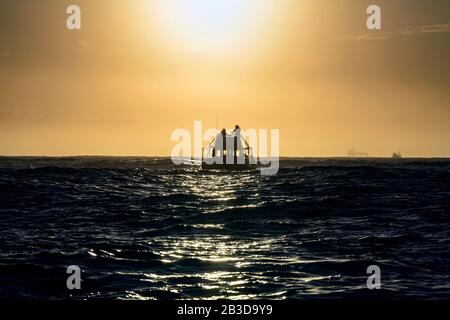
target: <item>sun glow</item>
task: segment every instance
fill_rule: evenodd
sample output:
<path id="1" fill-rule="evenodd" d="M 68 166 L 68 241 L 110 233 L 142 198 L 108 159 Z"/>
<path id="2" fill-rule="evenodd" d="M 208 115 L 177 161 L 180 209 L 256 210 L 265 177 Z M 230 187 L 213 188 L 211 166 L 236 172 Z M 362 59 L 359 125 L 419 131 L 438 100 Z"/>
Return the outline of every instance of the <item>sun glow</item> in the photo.
<path id="1" fill-rule="evenodd" d="M 232 51 L 244 47 L 253 41 L 258 35 L 263 33 L 261 30 L 265 21 L 267 21 L 268 6 L 268 1 L 258 0 L 158 0 L 158 10 L 161 23 L 165 27 L 171 41 L 191 51 L 208 52 L 217 52 Z"/>

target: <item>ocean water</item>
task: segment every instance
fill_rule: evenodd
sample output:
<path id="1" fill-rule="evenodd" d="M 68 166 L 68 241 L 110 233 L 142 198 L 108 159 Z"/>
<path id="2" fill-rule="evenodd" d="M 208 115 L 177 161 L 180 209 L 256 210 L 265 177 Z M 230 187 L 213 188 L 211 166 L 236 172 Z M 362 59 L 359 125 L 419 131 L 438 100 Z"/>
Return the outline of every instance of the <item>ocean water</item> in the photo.
<path id="1" fill-rule="evenodd" d="M 390 159 L 283 159 L 278 175 L 262 177 L 258 171 L 228 172 L 204 172 L 195 167 L 179 167 L 172 165 L 169 159 L 84 157 L 80 158 L 23 158 L 1 157 L 0 162 L 0 298 L 25 299 L 275 299 L 381 298 L 386 299 L 420 298 L 431 299 L 450 298 L 450 160 Z M 77 264 L 82 270 L 82 289 L 69 291 L 66 287 L 66 267 Z M 381 290 L 368 290 L 366 285 L 368 265 L 378 265 L 381 270 Z"/>

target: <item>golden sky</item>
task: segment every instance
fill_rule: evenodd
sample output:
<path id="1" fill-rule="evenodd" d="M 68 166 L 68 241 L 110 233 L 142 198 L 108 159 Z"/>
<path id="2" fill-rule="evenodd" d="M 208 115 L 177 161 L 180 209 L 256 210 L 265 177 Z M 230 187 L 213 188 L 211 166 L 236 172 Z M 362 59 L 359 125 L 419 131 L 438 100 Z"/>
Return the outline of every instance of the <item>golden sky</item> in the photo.
<path id="1" fill-rule="evenodd" d="M 424 1 L 420 0 L 373 1 L 353 0 L 81 0 L 61 1 L 47 0 L 2 0 L 0 4 L 0 155 L 123 155 L 168 156 L 175 143 L 170 140 L 171 132 L 178 128 L 193 129 L 193 120 L 201 120 L 207 128 L 215 127 L 217 117 L 220 127 L 232 128 L 237 123 L 243 128 L 280 128 L 280 151 L 282 156 L 345 156 L 352 145 L 372 156 L 388 156 L 399 149 L 405 156 L 450 157 L 450 2 L 445 0 Z M 382 10 L 382 31 L 366 30 L 366 9 L 369 4 L 378 4 Z M 82 30 L 66 30 L 66 6 L 77 3 L 82 9 Z"/>

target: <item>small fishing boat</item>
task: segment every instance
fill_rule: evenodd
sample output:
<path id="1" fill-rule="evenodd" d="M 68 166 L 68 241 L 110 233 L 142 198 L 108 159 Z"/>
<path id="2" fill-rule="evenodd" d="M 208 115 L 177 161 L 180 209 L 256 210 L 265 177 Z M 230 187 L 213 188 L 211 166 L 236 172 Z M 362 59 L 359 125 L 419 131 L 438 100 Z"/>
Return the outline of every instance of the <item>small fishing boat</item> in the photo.
<path id="1" fill-rule="evenodd" d="M 207 147 L 202 149 L 202 157 L 201 164 L 202 170 L 249 170 L 257 168 L 258 162 L 256 158 L 254 157 L 252 149 L 248 143 L 241 134 L 239 126 L 236 126 L 232 133 L 227 133 L 225 129 L 224 129 L 209 143 Z"/>

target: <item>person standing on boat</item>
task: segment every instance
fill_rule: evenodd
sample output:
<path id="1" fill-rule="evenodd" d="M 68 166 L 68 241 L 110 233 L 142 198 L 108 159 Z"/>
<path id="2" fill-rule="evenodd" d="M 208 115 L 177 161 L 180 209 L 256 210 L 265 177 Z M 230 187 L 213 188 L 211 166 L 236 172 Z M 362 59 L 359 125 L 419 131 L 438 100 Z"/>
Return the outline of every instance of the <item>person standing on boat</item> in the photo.
<path id="1" fill-rule="evenodd" d="M 244 154 L 244 149 L 242 144 L 241 129 L 237 124 L 233 132 L 234 136 L 234 146 L 233 150 L 234 160 L 234 164 L 243 164 L 245 163 Z M 239 153 L 239 160 L 238 157 L 238 151 Z"/>
<path id="2" fill-rule="evenodd" d="M 216 163 L 224 163 L 225 159 L 226 142 L 226 138 L 227 134 L 226 135 L 226 130 L 224 127 L 221 132 L 217 134 L 215 141 L 215 144 L 212 152 L 212 156 L 215 157 L 217 156 Z M 220 156 L 222 156 L 222 161 L 224 162 L 220 162 L 219 157 Z"/>

